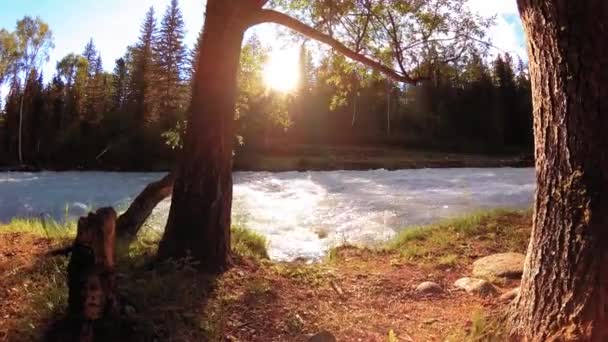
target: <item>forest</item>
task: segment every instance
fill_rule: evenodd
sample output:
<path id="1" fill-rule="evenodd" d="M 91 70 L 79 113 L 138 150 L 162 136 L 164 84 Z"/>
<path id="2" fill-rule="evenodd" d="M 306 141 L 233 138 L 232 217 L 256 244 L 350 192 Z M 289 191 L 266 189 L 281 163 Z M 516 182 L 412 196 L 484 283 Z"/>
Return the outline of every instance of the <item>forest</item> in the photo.
<path id="1" fill-rule="evenodd" d="M 313 42 L 305 40 L 300 42 L 298 87 L 287 92 L 269 89 L 263 79 L 263 69 L 270 51 L 253 32 L 244 42 L 239 74 L 235 140 L 235 159 L 253 152 L 267 154 L 297 146 L 376 146 L 383 148 L 401 147 L 442 151 L 487 154 L 515 153 L 530 154 L 532 149 L 532 124 L 530 83 L 526 63 L 520 58 L 488 45 L 471 50 L 453 62 L 437 64 L 430 57 L 419 61 L 418 71 L 431 77 L 414 85 L 396 82 L 375 71 L 366 70 L 336 53 L 317 49 Z M 5 40 L 15 35 L 18 41 L 35 41 L 32 31 L 19 30 L 26 23 L 49 30 L 34 57 L 23 55 L 19 57 L 24 63 L 5 72 L 4 82 L 8 88 L 8 95 L 0 105 L 0 164 L 11 165 L 23 164 L 50 169 L 88 169 L 163 170 L 171 167 L 186 126 L 198 48 L 184 44 L 184 21 L 177 1 L 173 1 L 160 18 L 151 7 L 142 22 L 139 40 L 129 47 L 122 58 L 104 64 L 92 38 L 80 52 L 70 53 L 58 61 L 54 75 L 42 75 L 40 62 L 52 47 L 52 33 L 42 19 L 23 18 L 13 32 L 3 29 Z"/>

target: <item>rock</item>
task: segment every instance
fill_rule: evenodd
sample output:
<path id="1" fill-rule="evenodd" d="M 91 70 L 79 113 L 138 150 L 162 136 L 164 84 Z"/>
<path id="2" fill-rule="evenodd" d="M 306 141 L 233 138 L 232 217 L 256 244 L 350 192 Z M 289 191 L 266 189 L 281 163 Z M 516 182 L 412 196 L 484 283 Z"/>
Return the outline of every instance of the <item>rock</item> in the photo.
<path id="1" fill-rule="evenodd" d="M 525 255 L 520 253 L 502 253 L 492 255 L 479 259 L 473 263 L 473 276 L 483 278 L 520 278 L 523 272 L 523 268 L 525 257 Z"/>
<path id="2" fill-rule="evenodd" d="M 420 284 L 416 287 L 415 291 L 420 294 L 437 294 L 443 292 L 443 291 L 440 285 L 436 283 L 427 281 Z"/>
<path id="3" fill-rule="evenodd" d="M 439 320 L 434 318 L 430 319 L 423 321 L 423 324 L 427 325 L 431 325 L 435 323 L 439 322 Z"/>
<path id="4" fill-rule="evenodd" d="M 308 342 L 336 342 L 336 339 L 334 335 L 327 331 L 322 331 L 312 336 L 308 339 Z"/>
<path id="5" fill-rule="evenodd" d="M 468 293 L 474 295 L 478 295 L 483 297 L 492 295 L 496 295 L 498 292 L 494 286 L 489 282 L 485 280 L 466 277 L 457 280 L 454 284 L 454 287 L 464 290 Z"/>
<path id="6" fill-rule="evenodd" d="M 519 294 L 520 290 L 519 286 L 518 288 L 515 288 L 501 295 L 499 299 L 504 302 L 510 302 L 514 300 Z"/>

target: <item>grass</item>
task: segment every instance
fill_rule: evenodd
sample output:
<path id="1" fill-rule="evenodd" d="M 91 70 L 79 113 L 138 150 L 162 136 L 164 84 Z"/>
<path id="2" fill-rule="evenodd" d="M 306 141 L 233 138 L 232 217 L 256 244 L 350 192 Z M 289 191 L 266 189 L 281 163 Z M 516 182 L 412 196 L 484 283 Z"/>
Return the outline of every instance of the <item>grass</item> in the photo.
<path id="1" fill-rule="evenodd" d="M 335 274 L 331 271 L 334 271 L 323 264 L 297 265 L 279 263 L 271 267 L 274 273 L 280 276 L 291 280 L 304 286 L 309 286 L 316 287 L 324 283 L 327 283 L 335 278 Z"/>
<path id="2" fill-rule="evenodd" d="M 300 145 L 284 147 L 280 144 L 276 144 L 272 151 L 248 151 L 244 153 L 237 153 L 235 160 L 235 168 L 241 170 L 289 171 L 298 170 L 335 170 L 346 169 L 365 170 L 382 168 L 389 169 L 395 169 L 429 167 L 443 167 L 468 166 L 472 167 L 491 166 L 520 165 L 521 161 L 518 155 L 504 156 L 487 156 L 478 154 L 460 153 L 449 153 L 436 150 L 421 150 L 423 149 L 383 146 L 348 146 Z"/>
<path id="3" fill-rule="evenodd" d="M 119 292 L 127 303 L 128 318 L 139 340 L 214 340 L 221 327 L 217 326 L 221 316 L 221 308 L 205 311 L 205 303 L 216 282 L 213 277 L 201 275 L 196 269 L 196 264 L 191 260 L 169 261 L 150 269 L 160 237 L 158 232 L 148 229 L 141 232 L 137 240 L 129 246 L 117 245 L 117 256 Z M 13 317 L 13 340 L 40 340 L 41 334 L 47 328 L 42 325 L 63 313 L 67 305 L 67 288 L 65 284 L 68 260 L 62 257 L 38 256 L 26 267 L 16 267 L 8 272 L 1 274 L 3 287 L 9 287 L 14 293 L 10 296 L 17 299 L 14 304 L 19 314 Z M 32 245 L 42 240 L 49 241 L 49 249 L 64 247 L 74 239 L 77 224 L 73 221 L 64 224 L 36 219 L 15 219 L 0 227 L 0 239 L 11 236 L 17 236 Z M 266 238 L 242 227 L 232 227 L 232 247 L 237 257 L 256 261 L 268 258 Z M 266 283 L 251 283 L 251 291 L 255 293 L 269 289 Z M 216 316 L 208 317 L 210 312 Z M 0 294 L 0 302 L 4 301 Z M 0 333 L 3 327 L 0 323 Z"/>
<path id="4" fill-rule="evenodd" d="M 464 330 L 458 330 L 453 332 L 445 338 L 446 342 L 497 342 L 508 341 L 509 339 L 503 325 L 498 317 L 488 315 L 482 311 L 476 310 L 472 315 L 469 327 Z"/>
<path id="5" fill-rule="evenodd" d="M 67 221 L 66 223 L 62 223 L 52 220 L 33 218 L 14 218 L 7 224 L 0 224 L 0 233 L 21 233 L 30 234 L 34 236 L 50 238 L 51 239 L 70 239 L 74 237 L 76 232 L 76 221 Z"/>
<path id="6" fill-rule="evenodd" d="M 477 213 L 432 225 L 406 228 L 394 237 L 386 246 L 385 250 L 399 253 L 402 257 L 411 262 L 432 264 L 441 267 L 450 267 L 461 263 L 460 259 L 474 258 L 482 254 L 494 252 L 525 252 L 529 239 L 529 212 L 503 209 Z"/>
<path id="7" fill-rule="evenodd" d="M 268 247 L 268 241 L 265 236 L 240 226 L 233 226 L 231 231 L 232 247 L 233 251 L 238 255 L 253 258 L 257 260 L 262 259 L 269 259 L 267 247 Z"/>

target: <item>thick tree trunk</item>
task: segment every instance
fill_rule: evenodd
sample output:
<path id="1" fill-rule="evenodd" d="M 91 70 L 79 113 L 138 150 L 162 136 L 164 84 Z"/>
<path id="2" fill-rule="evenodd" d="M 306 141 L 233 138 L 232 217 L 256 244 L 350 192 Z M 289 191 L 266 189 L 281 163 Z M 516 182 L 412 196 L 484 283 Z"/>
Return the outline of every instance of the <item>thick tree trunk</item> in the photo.
<path id="1" fill-rule="evenodd" d="M 240 52 L 244 32 L 253 13 L 260 8 L 262 3 L 249 0 L 207 0 L 206 15 L 192 99 L 192 109 L 188 121 L 188 126 L 180 161 L 177 168 L 170 212 L 165 233 L 159 247 L 158 255 L 160 259 L 175 258 L 190 256 L 199 261 L 201 268 L 209 272 L 220 272 L 229 266 L 232 189 L 232 161 L 234 130 L 234 116 L 236 92 L 236 83 Z"/>
<path id="2" fill-rule="evenodd" d="M 536 151 L 537 188 L 533 228 L 520 294 L 515 304 L 512 321 L 516 336 L 525 341 L 576 340 L 581 341 L 608 341 L 608 133 L 608 52 L 605 47 L 608 39 L 608 0 L 569 1 L 557 0 L 518 0 L 521 16 L 527 34 L 534 106 L 534 124 Z"/>
<path id="3" fill-rule="evenodd" d="M 173 190 L 174 177 L 173 173 L 169 173 L 158 181 L 148 184 L 140 194 L 136 197 L 127 210 L 118 218 L 116 230 L 118 238 L 129 241 L 134 239 L 147 219 L 159 202 L 170 196 Z"/>

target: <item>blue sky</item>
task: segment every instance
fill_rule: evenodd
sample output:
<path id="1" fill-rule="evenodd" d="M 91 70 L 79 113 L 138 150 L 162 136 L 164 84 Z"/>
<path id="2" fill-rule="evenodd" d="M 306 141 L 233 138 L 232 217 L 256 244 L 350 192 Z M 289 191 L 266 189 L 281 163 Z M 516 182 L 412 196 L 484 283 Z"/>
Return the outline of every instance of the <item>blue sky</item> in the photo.
<path id="1" fill-rule="evenodd" d="M 124 55 L 127 46 L 136 42 L 139 34 L 139 29 L 148 8 L 153 5 L 159 19 L 162 15 L 170 0 L 17 0 L 0 0 L 0 27 L 10 30 L 14 29 L 16 21 L 26 15 L 39 16 L 50 25 L 54 35 L 55 48 L 50 52 L 50 61 L 46 65 L 44 69 L 46 80 L 50 79 L 55 67 L 56 61 L 71 52 L 81 53 L 89 39 L 93 38 L 98 50 L 101 54 L 105 70 L 112 70 L 116 59 Z M 186 41 L 189 46 L 193 44 L 202 26 L 204 10 L 203 0 L 182 0 L 180 3 L 187 29 Z"/>
<path id="2" fill-rule="evenodd" d="M 45 79 L 49 80 L 54 71 L 57 60 L 69 53 L 81 53 L 89 39 L 93 38 L 96 45 L 101 54 L 105 70 L 112 70 L 115 60 L 124 54 L 128 45 L 135 43 L 138 37 L 141 23 L 148 8 L 153 5 L 159 19 L 162 15 L 170 0 L 0 0 L 0 28 L 13 30 L 17 20 L 26 15 L 39 16 L 49 24 L 54 34 L 55 47 L 50 54 L 50 60 L 44 67 Z M 516 0 L 469 0 L 469 7 L 485 16 L 497 15 L 496 24 L 490 31 L 490 36 L 494 45 L 500 48 L 494 52 L 508 52 L 519 55 L 526 60 L 523 33 L 517 10 Z M 186 43 L 192 46 L 202 26 L 204 9 L 204 0 L 179 0 L 187 30 Z"/>

